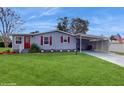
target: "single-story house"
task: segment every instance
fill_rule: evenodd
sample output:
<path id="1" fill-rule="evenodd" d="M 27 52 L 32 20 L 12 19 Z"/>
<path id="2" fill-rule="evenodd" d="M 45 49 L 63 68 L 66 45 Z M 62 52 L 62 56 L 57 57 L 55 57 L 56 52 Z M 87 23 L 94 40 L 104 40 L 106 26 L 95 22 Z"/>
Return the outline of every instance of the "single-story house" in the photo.
<path id="1" fill-rule="evenodd" d="M 71 50 L 79 50 L 80 52 L 84 50 L 101 51 L 107 52 L 109 47 L 109 39 L 107 37 L 99 36 L 90 35 L 84 34 L 72 34 L 67 32 L 55 30 L 56 31 L 45 32 L 41 33 L 29 34 L 12 34 L 12 47 L 13 51 L 19 52 L 23 52 L 24 50 L 28 50 L 31 46 L 31 44 L 36 44 L 40 49 L 45 51 L 46 49 L 47 51 L 50 50 L 60 51 Z"/>

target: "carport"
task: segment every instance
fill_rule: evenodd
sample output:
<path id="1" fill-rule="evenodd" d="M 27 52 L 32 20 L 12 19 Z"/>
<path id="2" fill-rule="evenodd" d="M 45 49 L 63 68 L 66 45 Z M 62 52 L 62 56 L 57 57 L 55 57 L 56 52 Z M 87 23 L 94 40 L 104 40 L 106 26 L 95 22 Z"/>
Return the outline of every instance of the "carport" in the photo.
<path id="1" fill-rule="evenodd" d="M 90 35 L 82 34 L 78 34 L 77 37 L 77 51 L 78 49 L 81 53 L 83 50 L 95 51 L 108 52 L 109 44 L 109 39 L 107 37 L 101 36 Z"/>

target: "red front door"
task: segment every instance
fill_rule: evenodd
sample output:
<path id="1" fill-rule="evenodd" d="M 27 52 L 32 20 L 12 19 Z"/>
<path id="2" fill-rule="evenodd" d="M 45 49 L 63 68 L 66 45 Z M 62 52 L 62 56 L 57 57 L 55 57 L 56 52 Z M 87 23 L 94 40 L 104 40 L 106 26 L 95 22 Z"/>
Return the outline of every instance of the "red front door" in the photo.
<path id="1" fill-rule="evenodd" d="M 25 50 L 26 48 L 30 48 L 30 36 L 24 36 L 24 46 Z"/>

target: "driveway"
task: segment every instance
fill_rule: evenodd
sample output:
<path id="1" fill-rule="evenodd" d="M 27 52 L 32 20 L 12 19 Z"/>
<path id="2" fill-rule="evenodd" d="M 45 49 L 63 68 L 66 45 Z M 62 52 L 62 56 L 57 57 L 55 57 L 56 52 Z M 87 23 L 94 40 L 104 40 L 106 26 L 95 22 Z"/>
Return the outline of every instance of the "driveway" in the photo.
<path id="1" fill-rule="evenodd" d="M 115 54 L 113 53 L 105 53 L 101 52 L 89 51 L 84 51 L 85 54 L 86 52 L 86 54 L 94 56 L 102 59 L 110 62 L 118 65 L 124 67 L 124 56 Z"/>

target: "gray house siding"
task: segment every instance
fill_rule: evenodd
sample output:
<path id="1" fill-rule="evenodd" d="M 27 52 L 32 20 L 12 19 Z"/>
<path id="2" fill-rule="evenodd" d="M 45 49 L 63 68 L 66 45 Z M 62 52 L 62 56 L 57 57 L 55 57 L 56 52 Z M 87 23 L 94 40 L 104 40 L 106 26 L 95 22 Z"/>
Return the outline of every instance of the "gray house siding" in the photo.
<path id="1" fill-rule="evenodd" d="M 32 38 L 35 38 L 31 40 L 35 40 L 30 43 L 34 43 L 38 45 L 41 49 L 48 50 L 54 49 L 57 50 L 61 50 L 72 49 L 76 49 L 76 38 L 73 36 L 61 33 L 57 32 L 52 32 L 54 33 L 49 33 L 37 35 Z M 44 44 L 44 42 L 42 46 L 41 44 L 41 36 L 46 37 L 50 38 L 48 37 L 52 36 L 52 45 L 48 44 Z M 68 37 L 70 37 L 70 42 L 68 43 L 69 42 L 65 42 L 61 43 L 61 36 L 63 36 L 63 38 L 68 40 Z"/>
<path id="2" fill-rule="evenodd" d="M 48 50 L 52 50 L 50 49 L 59 50 L 65 50 L 70 49 L 71 50 L 76 49 L 76 38 L 74 36 L 58 32 L 49 32 L 51 33 L 46 33 L 34 35 L 30 36 L 30 44 L 34 44 L 33 43 L 39 46 L 41 48 L 39 49 Z M 24 37 L 25 35 L 20 36 L 22 35 L 19 36 L 22 37 L 22 43 L 20 44 L 16 44 L 16 37 L 18 36 L 14 35 L 12 38 L 12 46 L 13 50 L 17 50 L 21 49 L 19 48 L 24 49 Z M 50 38 L 48 37 L 52 36 L 52 45 L 48 44 L 44 44 L 44 40 L 43 43 L 43 45 L 41 45 L 41 36 L 46 37 Z M 70 37 L 70 42 L 68 43 L 69 42 L 65 42 L 61 43 L 61 36 L 63 36 L 63 38 L 68 40 L 68 37 Z"/>
<path id="3" fill-rule="evenodd" d="M 12 36 L 12 46 L 13 50 L 23 50 L 24 48 L 24 38 L 26 35 L 30 36 L 30 45 L 33 44 L 34 44 L 38 45 L 41 50 L 43 49 L 44 50 L 75 50 L 77 48 L 79 50 L 87 50 L 88 48 L 88 46 L 92 46 L 92 49 L 90 50 L 99 51 L 107 52 L 109 47 L 109 40 L 106 38 L 101 37 L 97 38 L 97 41 L 95 36 L 83 35 L 85 36 L 81 35 L 83 36 L 81 37 L 85 39 L 80 39 L 82 40 L 81 47 L 80 49 L 80 41 L 79 36 L 77 35 L 74 36 L 74 35 L 64 32 L 54 31 L 52 32 L 41 33 L 33 34 L 25 34 L 19 35 L 21 34 L 16 34 Z M 16 44 L 16 38 L 17 36 L 21 36 L 22 38 L 22 43 L 20 44 Z M 48 44 L 44 44 L 44 37 L 48 37 L 48 42 L 49 42 Z M 43 45 L 41 45 L 41 35 L 43 38 Z M 52 43 L 50 46 L 50 37 L 52 37 Z M 63 42 L 61 42 L 61 36 L 63 36 Z M 68 38 L 69 36 L 70 38 L 70 42 L 68 42 Z M 66 38 L 67 42 L 64 42 L 64 38 L 65 40 Z M 95 41 L 93 40 L 91 39 L 95 39 Z"/>
<path id="4" fill-rule="evenodd" d="M 15 51 L 19 51 L 20 47 L 22 49 L 24 49 L 24 36 L 20 36 L 18 37 L 22 37 L 22 43 L 20 44 L 16 44 L 16 37 L 18 36 L 13 36 L 12 39 L 12 49 Z"/>

